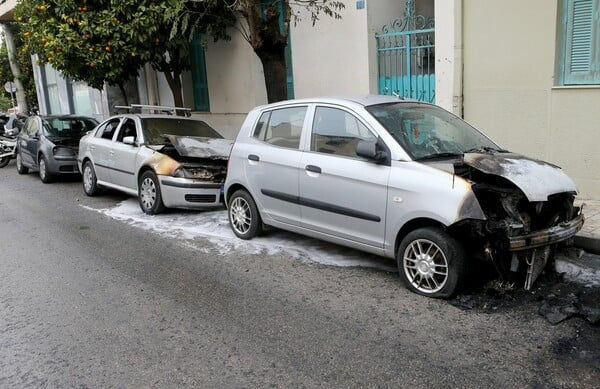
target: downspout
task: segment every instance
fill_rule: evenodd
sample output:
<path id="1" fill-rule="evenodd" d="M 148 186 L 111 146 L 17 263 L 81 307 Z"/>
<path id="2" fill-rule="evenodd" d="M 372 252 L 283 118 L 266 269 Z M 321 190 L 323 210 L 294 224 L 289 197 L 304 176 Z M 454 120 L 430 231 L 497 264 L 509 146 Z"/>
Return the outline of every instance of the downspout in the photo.
<path id="1" fill-rule="evenodd" d="M 434 7 L 435 20 L 436 86 L 436 104 L 459 116 L 463 117 L 463 0 L 435 0 Z"/>

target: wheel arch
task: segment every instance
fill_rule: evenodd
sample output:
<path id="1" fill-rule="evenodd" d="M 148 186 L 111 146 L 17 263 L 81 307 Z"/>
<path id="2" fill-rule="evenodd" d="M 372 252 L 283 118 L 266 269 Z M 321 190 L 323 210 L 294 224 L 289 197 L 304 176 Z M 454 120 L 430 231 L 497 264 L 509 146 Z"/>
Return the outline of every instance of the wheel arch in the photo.
<path id="1" fill-rule="evenodd" d="M 416 218 L 409 221 L 403 225 L 396 235 L 394 246 L 394 258 L 396 257 L 398 249 L 402 240 L 406 235 L 415 230 L 420 228 L 427 227 L 435 227 L 446 231 L 446 226 L 440 222 L 434 219 L 423 217 L 419 217 L 421 218 Z"/>
<path id="2" fill-rule="evenodd" d="M 150 171 L 154 173 L 156 176 L 156 173 L 154 169 L 150 166 L 148 165 L 144 165 L 138 170 L 136 180 L 139 188 L 140 181 L 142 176 L 145 172 Z"/>
<path id="3" fill-rule="evenodd" d="M 227 191 L 225 194 L 225 200 L 226 206 L 229 202 L 229 199 L 233 193 L 234 193 L 238 190 L 244 190 L 247 192 L 253 197 L 249 190 L 243 185 L 239 183 L 234 183 L 228 187 Z"/>

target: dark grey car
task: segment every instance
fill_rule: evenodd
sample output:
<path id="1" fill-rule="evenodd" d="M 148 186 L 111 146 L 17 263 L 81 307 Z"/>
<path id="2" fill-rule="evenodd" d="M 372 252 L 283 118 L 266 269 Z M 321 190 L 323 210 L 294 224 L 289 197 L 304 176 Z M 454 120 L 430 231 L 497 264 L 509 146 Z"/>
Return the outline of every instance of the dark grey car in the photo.
<path id="1" fill-rule="evenodd" d="M 77 163 L 78 146 L 80 138 L 95 127 L 98 123 L 93 117 L 66 115 L 64 116 L 32 116 L 27 119 L 17 139 L 16 167 L 19 174 L 27 174 L 30 169 L 39 171 L 40 179 L 45 183 L 51 182 L 54 177 L 58 175 L 79 174 Z"/>

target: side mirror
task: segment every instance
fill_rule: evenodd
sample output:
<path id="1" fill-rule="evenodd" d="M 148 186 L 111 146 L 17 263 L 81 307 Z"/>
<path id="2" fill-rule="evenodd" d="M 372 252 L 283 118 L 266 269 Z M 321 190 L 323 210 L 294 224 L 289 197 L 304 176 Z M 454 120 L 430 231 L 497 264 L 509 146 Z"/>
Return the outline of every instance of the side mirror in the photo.
<path id="1" fill-rule="evenodd" d="M 378 150 L 378 140 L 362 140 L 358 142 L 356 149 L 356 154 L 360 157 L 379 163 L 385 162 L 389 156 L 387 152 Z"/>
<path id="2" fill-rule="evenodd" d="M 123 143 L 128 145 L 135 146 L 136 146 L 135 137 L 133 136 L 127 136 L 123 138 Z"/>

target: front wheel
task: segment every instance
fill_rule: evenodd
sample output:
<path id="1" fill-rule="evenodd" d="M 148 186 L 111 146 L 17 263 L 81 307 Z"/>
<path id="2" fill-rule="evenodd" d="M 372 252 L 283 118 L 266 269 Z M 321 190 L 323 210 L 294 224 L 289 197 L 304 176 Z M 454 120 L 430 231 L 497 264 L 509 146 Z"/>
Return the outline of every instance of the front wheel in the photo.
<path id="1" fill-rule="evenodd" d="M 10 161 L 10 158 L 8 157 L 2 157 L 4 158 L 0 158 L 0 168 L 7 166 Z"/>
<path id="2" fill-rule="evenodd" d="M 38 162 L 39 164 L 39 176 L 42 182 L 44 183 L 48 183 L 52 182 L 53 178 L 51 174 L 49 173 L 46 158 L 42 155 L 41 155 Z"/>
<path id="3" fill-rule="evenodd" d="M 163 203 L 158 179 L 155 173 L 151 171 L 147 171 L 142 174 L 138 190 L 138 198 L 140 206 L 143 212 L 151 215 L 161 213 L 165 208 Z"/>
<path id="4" fill-rule="evenodd" d="M 17 150 L 16 155 L 16 166 L 18 174 L 26 174 L 30 171 L 29 170 L 26 166 L 23 165 L 21 156 L 20 151 Z"/>
<path id="5" fill-rule="evenodd" d="M 456 290 L 465 277 L 467 261 L 465 251 L 459 242 L 440 228 L 426 227 L 412 231 L 402 240 L 397 253 L 397 263 L 400 277 L 407 287 L 414 292 L 421 295 L 438 298 L 446 298 L 451 296 Z"/>
<path id="6" fill-rule="evenodd" d="M 241 239 L 248 240 L 258 235 L 262 232 L 262 222 L 255 202 L 250 194 L 245 190 L 239 190 L 234 192 L 229 201 L 228 213 L 230 225 L 235 235 Z"/>

